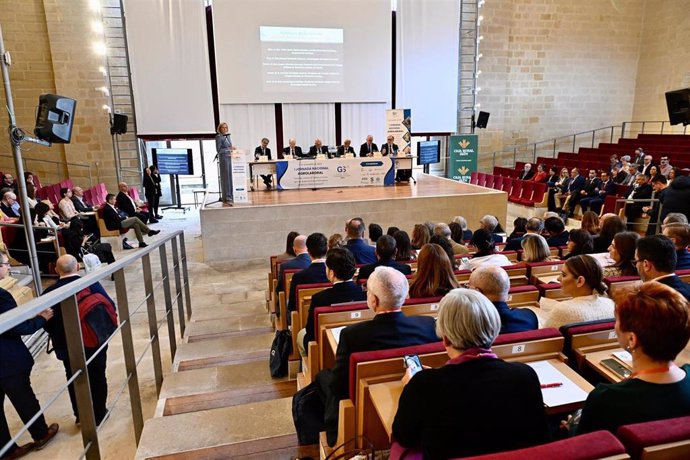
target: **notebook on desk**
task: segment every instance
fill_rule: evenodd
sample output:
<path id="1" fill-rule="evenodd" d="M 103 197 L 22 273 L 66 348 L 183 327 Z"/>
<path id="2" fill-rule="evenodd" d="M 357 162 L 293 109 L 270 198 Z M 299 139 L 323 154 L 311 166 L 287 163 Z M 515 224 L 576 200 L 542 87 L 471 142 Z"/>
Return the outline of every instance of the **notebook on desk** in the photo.
<path id="1" fill-rule="evenodd" d="M 533 368 L 537 374 L 541 385 L 547 387 L 542 389 L 542 393 L 544 404 L 548 407 L 562 406 L 585 401 L 588 395 L 584 390 L 550 363 L 546 361 L 527 362 L 526 364 Z"/>

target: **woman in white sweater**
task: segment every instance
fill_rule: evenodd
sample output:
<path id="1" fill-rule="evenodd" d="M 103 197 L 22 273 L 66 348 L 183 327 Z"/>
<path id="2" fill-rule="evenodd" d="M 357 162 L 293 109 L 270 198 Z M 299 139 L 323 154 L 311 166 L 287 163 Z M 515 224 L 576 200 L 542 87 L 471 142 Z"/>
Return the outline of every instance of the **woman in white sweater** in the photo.
<path id="1" fill-rule="evenodd" d="M 571 258 L 563 265 L 561 276 L 561 286 L 564 293 L 573 298 L 559 302 L 545 315 L 541 315 L 544 319 L 543 327 L 550 327 L 559 328 L 566 324 L 614 318 L 614 303 L 610 298 L 604 297 L 606 286 L 603 282 L 603 275 L 601 267 L 595 259 L 587 255 L 579 255 Z"/>

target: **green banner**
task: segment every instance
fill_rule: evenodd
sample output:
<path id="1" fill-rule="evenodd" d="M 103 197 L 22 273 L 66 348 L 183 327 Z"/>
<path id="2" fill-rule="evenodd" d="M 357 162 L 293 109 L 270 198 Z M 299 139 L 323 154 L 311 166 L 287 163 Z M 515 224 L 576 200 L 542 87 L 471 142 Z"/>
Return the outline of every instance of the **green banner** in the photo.
<path id="1" fill-rule="evenodd" d="M 449 153 L 448 178 L 467 183 L 470 181 L 471 173 L 477 171 L 478 135 L 474 134 L 467 134 L 465 135 L 454 135 L 449 137 Z"/>

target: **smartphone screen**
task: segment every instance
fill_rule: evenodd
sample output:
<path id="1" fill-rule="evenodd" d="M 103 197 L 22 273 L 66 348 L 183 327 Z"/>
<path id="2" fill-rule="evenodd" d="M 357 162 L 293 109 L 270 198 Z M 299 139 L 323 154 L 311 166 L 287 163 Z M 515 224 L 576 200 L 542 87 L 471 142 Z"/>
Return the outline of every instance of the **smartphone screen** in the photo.
<path id="1" fill-rule="evenodd" d="M 414 375 L 418 372 L 422 370 L 422 366 L 418 356 L 416 355 L 407 355 L 403 358 L 405 367 L 411 369 L 412 375 Z"/>

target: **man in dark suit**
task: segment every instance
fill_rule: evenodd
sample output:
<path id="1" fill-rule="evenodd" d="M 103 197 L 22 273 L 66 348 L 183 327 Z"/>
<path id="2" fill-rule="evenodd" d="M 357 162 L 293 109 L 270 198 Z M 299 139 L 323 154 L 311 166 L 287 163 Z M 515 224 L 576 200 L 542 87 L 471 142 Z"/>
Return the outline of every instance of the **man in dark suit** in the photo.
<path id="1" fill-rule="evenodd" d="M 616 194 L 616 183 L 611 178 L 607 171 L 602 171 L 600 184 L 595 189 L 593 195 L 582 198 L 580 203 L 583 213 L 589 208 L 592 211 L 599 214 L 607 196 Z"/>
<path id="2" fill-rule="evenodd" d="M 374 248 L 364 241 L 365 224 L 361 218 L 354 218 L 347 222 L 345 229 L 348 239 L 345 247 L 352 252 L 358 264 L 368 264 L 375 263 L 377 260 Z"/>
<path id="3" fill-rule="evenodd" d="M 84 199 L 84 192 L 82 188 L 77 186 L 72 188 L 73 195 L 71 199 L 74 205 L 76 210 L 81 213 L 88 212 L 92 212 L 98 208 L 98 206 L 93 206 L 87 203 Z"/>
<path id="4" fill-rule="evenodd" d="M 257 146 L 254 153 L 255 160 L 258 161 L 261 157 L 265 157 L 269 160 L 272 160 L 271 151 L 268 147 L 269 140 L 264 137 L 261 141 L 261 145 Z M 267 188 L 271 189 L 272 185 L 272 175 L 261 175 L 263 181 Z M 253 181 L 253 178 L 250 179 Z"/>
<path id="5" fill-rule="evenodd" d="M 294 311 L 298 308 L 296 294 L 296 286 L 303 284 L 328 283 L 329 281 L 326 275 L 326 270 L 325 259 L 328 248 L 327 239 L 322 233 L 312 233 L 306 240 L 307 251 L 311 259 L 311 264 L 307 267 L 293 275 L 290 287 L 287 307 L 289 311 Z"/>
<path id="6" fill-rule="evenodd" d="M 642 165 L 638 166 L 638 171 L 643 174 L 649 178 L 651 166 L 653 166 L 653 157 L 650 155 L 645 155 L 643 161 Z"/>
<path id="7" fill-rule="evenodd" d="M 567 245 L 569 237 L 569 232 L 565 228 L 563 220 L 559 217 L 549 217 L 544 222 L 544 230 L 548 235 L 546 238 L 549 247 L 558 247 Z"/>
<path id="8" fill-rule="evenodd" d="M 319 153 L 320 154 L 328 155 L 328 147 L 323 145 L 322 146 L 322 141 L 318 138 L 316 138 L 313 145 L 310 147 L 308 156 L 312 157 L 316 157 Z"/>
<path id="9" fill-rule="evenodd" d="M 145 224 L 150 221 L 148 212 L 143 211 L 139 205 L 128 194 L 129 189 L 127 184 L 121 181 L 118 185 L 119 192 L 116 198 L 117 207 L 129 217 L 136 217 Z M 151 218 L 150 223 L 155 223 L 159 222 L 155 218 Z"/>
<path id="10" fill-rule="evenodd" d="M 533 234 L 540 235 L 544 229 L 544 224 L 543 220 L 537 217 L 530 218 L 525 226 L 526 232 L 525 234 Z M 514 238 L 507 242 L 504 251 L 513 251 L 522 250 L 522 242 L 524 238 L 524 234 L 522 237 L 518 237 Z"/>
<path id="11" fill-rule="evenodd" d="M 529 180 L 533 177 L 535 173 L 532 169 L 532 165 L 529 163 L 525 163 L 523 170 L 519 176 L 518 179 L 523 180 Z"/>
<path id="12" fill-rule="evenodd" d="M 601 184 L 601 180 L 596 177 L 596 170 L 592 169 L 588 172 L 588 177 L 585 181 L 583 186 L 578 193 L 571 195 L 568 206 L 569 210 L 569 217 L 573 217 L 575 209 L 582 199 L 595 197 L 598 193 L 599 188 Z M 587 209 L 582 206 L 582 213 Z"/>
<path id="13" fill-rule="evenodd" d="M 289 145 L 283 149 L 282 155 L 279 156 L 279 159 L 283 159 L 285 156 L 289 156 L 293 158 L 300 158 L 304 156 L 301 147 L 296 145 L 296 138 L 289 138 Z"/>
<path id="14" fill-rule="evenodd" d="M 115 195 L 111 194 L 107 194 L 106 199 L 106 204 L 103 209 L 103 219 L 108 230 L 118 230 L 122 228 L 132 228 L 135 232 L 136 237 L 139 243 L 139 248 L 148 246 L 143 239 L 143 234 L 153 236 L 161 232 L 158 230 L 152 230 L 136 217 L 129 217 L 123 212 L 117 209 L 115 205 L 116 201 Z M 123 242 L 124 249 L 133 249 L 127 243 L 126 238 Z"/>
<path id="15" fill-rule="evenodd" d="M 378 267 L 369 279 L 367 286 L 367 304 L 376 313 L 373 319 L 357 323 L 347 327 L 340 332 L 334 368 L 323 370 L 317 375 L 316 380 L 322 394 L 326 395 L 325 410 L 325 426 L 329 445 L 334 446 L 337 436 L 339 401 L 348 397 L 350 355 L 357 352 L 381 350 L 436 342 L 440 339 L 436 336 L 434 318 L 423 316 L 405 316 L 401 309 L 409 290 L 408 281 L 402 273 L 390 267 Z"/>
<path id="16" fill-rule="evenodd" d="M 387 155 L 391 154 L 393 155 L 397 155 L 399 149 L 398 145 L 393 142 L 394 140 L 394 136 L 388 134 L 387 139 L 387 143 L 382 145 L 380 150 L 382 155 Z"/>
<path id="17" fill-rule="evenodd" d="M 506 302 L 509 298 L 510 280 L 506 271 L 499 266 L 492 265 L 488 266 L 482 266 L 474 270 L 469 279 L 469 287 L 482 293 L 493 303 L 497 310 L 501 319 L 501 325 L 500 334 L 528 331 L 538 329 L 538 320 L 536 314 L 532 311 L 526 308 L 519 308 L 511 309 Z"/>
<path id="18" fill-rule="evenodd" d="M 378 152 L 378 147 L 373 141 L 373 135 L 367 135 L 366 142 L 361 145 L 359 153 L 360 157 L 372 156 L 374 152 Z"/>
<path id="19" fill-rule="evenodd" d="M 681 270 L 690 269 L 690 251 L 688 251 L 688 247 L 690 244 L 690 224 L 676 223 L 665 225 L 663 229 L 663 235 L 672 240 L 675 246 L 677 259 L 675 270 Z"/>
<path id="20" fill-rule="evenodd" d="M 654 235 L 641 238 L 637 241 L 636 248 L 635 259 L 638 272 L 644 282 L 655 281 L 665 284 L 674 289 L 690 301 L 690 284 L 683 282 L 674 272 L 676 268 L 677 258 L 676 249 L 672 240 L 665 236 L 661 235 Z"/>
<path id="21" fill-rule="evenodd" d="M 635 178 L 635 184 L 630 187 L 625 196 L 630 200 L 643 200 L 650 199 L 652 195 L 652 187 L 647 182 L 647 178 L 643 173 L 638 173 Z M 635 220 L 643 214 L 643 207 L 648 206 L 650 202 L 638 201 L 634 201 L 626 204 L 625 207 L 625 214 L 628 227 L 632 227 Z"/>
<path id="22" fill-rule="evenodd" d="M 388 235 L 384 235 L 377 239 L 375 254 L 378 260 L 374 263 L 366 265 L 360 268 L 358 276 L 358 280 L 366 279 L 369 278 L 376 268 L 380 266 L 386 266 L 391 267 L 399 271 L 405 275 L 411 275 L 411 268 L 409 264 L 405 264 L 395 261 L 394 259 L 397 253 L 396 243 L 394 238 Z"/>
<path id="23" fill-rule="evenodd" d="M 663 221 L 669 213 L 680 213 L 686 216 L 690 216 L 690 177 L 686 176 L 681 176 L 675 178 L 671 183 L 664 194 L 662 202 L 663 206 L 661 210 L 660 217 L 661 221 Z"/>
<path id="24" fill-rule="evenodd" d="M 349 153 L 354 155 L 355 152 L 353 147 L 351 145 L 351 140 L 349 139 L 345 139 L 342 146 L 339 146 L 337 150 L 337 157 L 343 157 L 344 155 Z"/>
<path id="25" fill-rule="evenodd" d="M 106 375 L 107 345 L 93 360 L 87 367 L 96 424 L 100 424 L 107 414 L 106 404 L 108 391 Z M 55 316 L 46 323 L 44 328 L 50 337 L 53 349 L 57 358 L 62 362 L 65 369 L 66 379 L 70 379 L 72 375 L 64 329 L 63 318 L 60 302 L 52 307 Z M 71 255 L 63 255 L 56 260 L 56 270 L 60 278 L 44 291 L 44 295 L 79 279 L 79 265 L 77 259 Z M 73 385 L 69 385 L 68 390 L 73 412 L 78 424 L 79 418 L 76 397 Z M 97 293 L 101 294 L 114 303 L 100 283 L 96 282 L 89 287 L 92 293 Z M 85 356 L 88 361 L 95 353 L 97 348 L 85 348 Z"/>
<path id="26" fill-rule="evenodd" d="M 571 171 L 571 179 L 568 184 L 564 191 L 563 203 L 564 203 L 562 211 L 565 212 L 569 212 L 569 206 L 573 197 L 579 195 L 580 190 L 584 187 L 585 181 L 584 177 L 579 174 L 579 169 L 574 167 Z"/>
<path id="27" fill-rule="evenodd" d="M 315 340 L 315 333 L 314 326 L 315 320 L 314 313 L 316 308 L 329 306 L 340 303 L 366 300 L 366 293 L 353 280 L 356 269 L 355 257 L 345 248 L 334 248 L 327 252 L 326 263 L 326 275 L 333 286 L 317 293 L 312 296 L 307 321 L 305 328 L 298 333 L 297 340 L 298 347 L 301 355 L 306 356 L 309 342 Z"/>
<path id="28" fill-rule="evenodd" d="M 13 207 L 17 201 L 16 194 L 10 190 L 9 190 L 4 193 L 0 202 L 0 209 L 6 217 L 14 218 L 18 218 L 19 214 L 15 211 Z"/>
<path id="29" fill-rule="evenodd" d="M 278 297 L 278 293 L 284 290 L 284 274 L 286 270 L 295 269 L 301 270 L 307 268 L 311 263 L 311 259 L 308 253 L 306 243 L 307 237 L 304 235 L 298 235 L 293 242 L 293 250 L 296 255 L 293 259 L 283 262 L 279 265 L 278 278 L 276 290 L 276 298 Z M 277 310 L 275 315 L 280 316 L 279 310 Z"/>
<path id="30" fill-rule="evenodd" d="M 654 193 L 652 197 L 660 201 L 653 201 L 650 206 L 645 206 L 642 208 L 643 212 L 649 216 L 649 223 L 647 228 L 646 235 L 649 236 L 657 233 L 662 227 L 656 223 L 660 224 L 663 222 L 659 220 L 659 215 L 660 203 L 663 203 L 668 189 L 668 182 L 666 177 L 660 174 L 651 179 L 651 185 Z"/>

